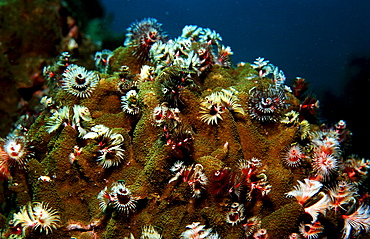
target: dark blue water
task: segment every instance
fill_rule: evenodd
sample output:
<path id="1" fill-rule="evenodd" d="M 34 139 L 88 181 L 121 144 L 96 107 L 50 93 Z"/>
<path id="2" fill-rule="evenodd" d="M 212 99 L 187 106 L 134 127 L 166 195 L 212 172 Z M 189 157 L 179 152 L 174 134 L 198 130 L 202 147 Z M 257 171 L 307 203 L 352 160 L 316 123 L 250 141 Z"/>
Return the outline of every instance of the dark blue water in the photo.
<path id="1" fill-rule="evenodd" d="M 298 76 L 306 78 L 310 82 L 312 91 L 322 100 L 327 117 L 333 116 L 331 120 L 348 120 L 350 127 L 354 131 L 357 138 L 369 137 L 359 125 L 368 123 L 353 114 L 364 114 L 356 111 L 356 106 L 360 111 L 363 106 L 355 102 L 361 100 L 345 94 L 359 95 L 363 92 L 353 88 L 366 88 L 370 86 L 370 77 L 369 73 L 361 74 L 366 68 L 370 69 L 370 60 L 366 63 L 360 62 L 353 65 L 354 57 L 370 59 L 370 0 L 337 1 L 333 0 L 287 0 L 233 1 L 229 0 L 201 1 L 160 0 L 155 1 L 135 0 L 101 0 L 107 14 L 113 14 L 114 18 L 110 26 L 113 31 L 124 34 L 126 29 L 133 21 L 149 17 L 155 18 L 163 24 L 163 28 L 172 39 L 180 35 L 182 28 L 186 25 L 196 25 L 210 28 L 217 31 L 222 37 L 224 46 L 230 46 L 234 53 L 232 59 L 235 64 L 241 61 L 252 62 L 258 57 L 263 57 L 283 70 L 288 79 L 292 79 Z M 353 84 L 351 77 L 361 81 Z M 336 96 L 342 97 L 337 101 Z"/>

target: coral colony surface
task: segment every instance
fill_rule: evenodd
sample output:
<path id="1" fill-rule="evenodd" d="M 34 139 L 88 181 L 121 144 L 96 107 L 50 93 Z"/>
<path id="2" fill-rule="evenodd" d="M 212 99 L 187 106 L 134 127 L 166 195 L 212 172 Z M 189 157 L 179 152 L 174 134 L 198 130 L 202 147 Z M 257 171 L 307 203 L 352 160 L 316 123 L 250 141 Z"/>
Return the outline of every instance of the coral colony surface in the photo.
<path id="1" fill-rule="evenodd" d="M 319 101 L 306 93 L 308 84 L 303 78 L 296 78 L 288 87 L 282 70 L 260 56 L 252 64 L 240 63 L 234 68 L 230 61 L 231 49 L 221 44 L 222 37 L 213 30 L 196 26 L 185 26 L 180 37 L 169 39 L 156 19 L 149 18 L 133 23 L 129 28 L 124 46 L 112 51 L 104 50 L 95 54 L 95 69 L 86 69 L 68 52 L 61 53 L 54 64 L 44 67 L 44 77 L 48 83 L 47 95 L 41 99 L 39 116 L 30 127 L 25 127 L 21 118 L 12 132 L 0 144 L 0 176 L 5 179 L 9 212 L 2 216 L 2 238 L 263 238 L 345 238 L 368 238 L 367 234 L 370 229 L 370 209 L 367 190 L 370 160 L 346 153 L 351 134 L 344 121 L 339 120 L 331 125 L 318 125 L 316 115 Z"/>

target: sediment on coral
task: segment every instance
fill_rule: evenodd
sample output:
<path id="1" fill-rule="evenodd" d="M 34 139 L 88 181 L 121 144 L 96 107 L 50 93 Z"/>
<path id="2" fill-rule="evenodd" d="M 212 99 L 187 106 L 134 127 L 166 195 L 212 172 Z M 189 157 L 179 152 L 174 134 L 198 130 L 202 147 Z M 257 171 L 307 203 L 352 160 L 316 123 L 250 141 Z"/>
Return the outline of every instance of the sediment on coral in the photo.
<path id="1" fill-rule="evenodd" d="M 211 29 L 187 25 L 179 38 L 168 40 L 162 34 L 161 26 L 154 18 L 132 24 L 128 31 L 126 45 L 113 51 L 102 51 L 95 55 L 95 70 L 78 69 L 78 59 L 72 61 L 69 53 L 61 53 L 59 64 L 45 68 L 44 75 L 51 89 L 47 97 L 41 100 L 42 112 L 27 131 L 15 131 L 0 143 L 0 176 L 8 180 L 8 191 L 16 199 L 7 215 L 8 222 L 16 218 L 4 231 L 3 237 L 23 232 L 26 237 L 35 238 L 67 238 L 145 238 L 285 238 L 299 234 L 308 239 L 315 229 L 320 236 L 329 236 L 329 227 L 341 232 L 345 238 L 361 235 L 369 230 L 369 208 L 365 204 L 370 161 L 354 155 L 347 156 L 343 148 L 350 132 L 341 120 L 332 126 L 319 126 L 307 120 L 301 110 L 307 102 L 296 97 L 297 91 L 286 86 L 284 72 L 263 58 L 259 58 L 252 64 L 244 63 L 232 68 L 229 62 L 232 50 L 222 45 L 220 35 Z M 49 224 L 34 224 L 34 230 L 29 230 L 33 221 L 31 205 L 44 205 L 51 219 Z M 5 143 L 16 137 L 22 138 L 22 147 L 17 143 Z M 13 162 L 19 156 L 22 167 Z M 22 208 L 20 213 L 12 213 L 16 207 Z"/>

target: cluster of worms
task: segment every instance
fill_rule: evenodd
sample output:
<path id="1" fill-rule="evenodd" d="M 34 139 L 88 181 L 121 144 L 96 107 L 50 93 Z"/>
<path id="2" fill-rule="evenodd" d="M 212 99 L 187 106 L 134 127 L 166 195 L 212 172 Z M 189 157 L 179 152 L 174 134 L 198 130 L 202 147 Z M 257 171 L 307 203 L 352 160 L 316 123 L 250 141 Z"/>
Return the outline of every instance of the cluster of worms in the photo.
<path id="1" fill-rule="evenodd" d="M 370 207 L 366 204 L 364 183 L 368 176 L 370 161 L 353 155 L 347 156 L 344 151 L 351 134 L 343 120 L 331 127 L 314 127 L 318 100 L 306 94 L 308 85 L 304 78 L 296 78 L 291 88 L 285 85 L 286 78 L 283 71 L 260 56 L 249 66 L 241 64 L 251 72 L 240 82 L 230 86 L 210 89 L 204 87 L 207 76 L 213 69 L 231 69 L 230 57 L 233 53 L 230 48 L 221 44 L 222 37 L 213 30 L 192 25 L 183 27 L 181 36 L 170 40 L 156 19 L 148 18 L 134 23 L 127 30 L 125 47 L 141 66 L 140 72 L 132 73 L 129 66 L 123 65 L 117 70 L 111 62 L 117 52 L 104 50 L 95 53 L 95 71 L 78 65 L 68 52 L 62 52 L 54 64 L 44 67 L 43 74 L 49 87 L 51 96 L 45 96 L 40 100 L 44 122 L 43 129 L 54 141 L 66 127 L 76 133 L 76 145 L 70 149 L 68 160 L 75 166 L 81 166 L 79 160 L 90 154 L 90 160 L 100 166 L 103 173 L 108 174 L 123 163 L 128 155 L 127 145 L 131 143 L 131 135 L 120 128 L 108 127 L 93 117 L 93 112 L 85 105 L 86 99 L 95 97 L 104 78 L 114 78 L 116 86 L 110 93 L 119 96 L 120 112 L 135 124 L 149 111 L 149 125 L 157 134 L 156 145 L 171 152 L 164 164 L 168 167 L 170 176 L 165 181 L 169 188 L 183 192 L 192 205 L 210 197 L 228 199 L 222 210 L 223 222 L 232 228 L 240 227 L 245 238 L 269 238 L 269 233 L 263 226 L 261 217 L 248 211 L 254 205 L 263 204 L 273 189 L 269 181 L 267 164 L 259 157 L 241 158 L 233 163 L 224 164 L 210 174 L 205 162 L 199 163 L 193 153 L 197 135 L 193 121 L 207 129 L 219 128 L 228 118 L 263 129 L 274 126 L 296 129 L 294 138 L 287 148 L 282 149 L 281 165 L 295 173 L 303 168 L 310 176 L 301 180 L 286 196 L 295 199 L 305 212 L 299 225 L 289 238 L 317 239 L 329 234 L 323 223 L 328 212 L 334 212 L 343 223 L 342 238 L 352 238 L 370 230 Z M 27 236 L 32 231 L 48 234 L 62 226 L 59 211 L 50 207 L 47 202 L 30 202 L 13 215 L 10 225 L 10 234 Z M 106 186 L 93 196 L 98 203 L 102 215 L 131 217 L 138 210 L 141 198 L 135 195 L 135 188 L 116 178 L 113 182 L 104 179 Z M 5 139 L 0 139 L 0 176 L 8 180 L 12 180 L 11 167 L 27 168 L 27 159 L 33 155 L 27 136 L 27 127 L 19 127 Z M 180 238 L 220 238 L 219 234 L 209 227 L 198 222 L 193 222 L 181 233 Z M 146 98 L 141 87 L 149 82 L 157 103 L 145 109 Z M 142 238 L 163 238 L 154 226 L 149 225 L 142 228 Z M 66 227 L 67 231 L 81 230 L 94 232 L 95 224 L 84 225 L 73 222 Z M 198 105 L 193 112 L 186 103 L 190 90 Z M 75 101 L 73 105 L 60 100 L 60 95 L 69 97 Z M 41 176 L 36 180 L 50 182 L 53 176 Z M 228 143 L 224 144 L 224 155 L 228 152 Z M 184 119 L 192 111 L 192 120 Z M 299 106 L 293 103 L 299 100 Z"/>
<path id="2" fill-rule="evenodd" d="M 266 197 L 272 189 L 271 185 L 268 181 L 267 175 L 265 173 L 265 168 L 260 160 L 256 158 L 253 158 L 248 160 L 240 160 L 237 168 L 233 169 L 228 167 L 223 168 L 215 172 L 213 178 L 213 184 L 211 192 L 215 195 L 219 195 L 223 193 L 228 193 L 232 201 L 229 205 L 229 209 L 225 217 L 226 222 L 234 226 L 246 221 L 247 223 L 244 224 L 245 234 L 247 237 L 252 235 L 260 229 L 260 218 L 253 216 L 246 219 L 245 204 L 250 203 L 254 203 Z"/>
<path id="3" fill-rule="evenodd" d="M 150 49 L 150 55 L 151 60 L 156 66 L 156 71 L 160 71 L 169 64 L 178 67 L 192 71 L 198 76 L 213 66 L 211 65 L 219 65 L 227 67 L 230 66 L 230 57 L 233 53 L 229 47 L 226 47 L 221 44 L 222 38 L 218 33 L 208 28 L 203 28 L 193 25 L 183 27 L 182 35 L 178 38 L 167 41 L 158 41 L 154 43 Z"/>
<path id="4" fill-rule="evenodd" d="M 305 238 L 311 239 L 315 238 L 319 238 L 329 233 L 325 228 L 323 224 L 324 218 L 331 211 L 338 215 L 340 215 L 343 221 L 343 228 L 341 232 L 341 237 L 346 239 L 357 236 L 361 233 L 370 229 L 369 219 L 370 207 L 365 204 L 362 200 L 364 187 L 362 185 L 367 176 L 370 166 L 370 161 L 353 155 L 349 156 L 347 159 L 343 159 L 343 151 L 341 150 L 346 143 L 347 137 L 342 137 L 349 134 L 344 121 L 341 120 L 332 127 L 326 127 L 316 130 L 309 130 L 308 135 L 304 139 L 300 138 L 283 152 L 282 160 L 285 165 L 293 170 L 303 164 L 311 168 L 311 176 L 302 181 L 298 181 L 298 185 L 291 191 L 285 194 L 289 197 L 295 197 L 298 203 L 302 205 L 306 214 L 310 216 L 301 223 L 298 229 L 300 234 Z"/>

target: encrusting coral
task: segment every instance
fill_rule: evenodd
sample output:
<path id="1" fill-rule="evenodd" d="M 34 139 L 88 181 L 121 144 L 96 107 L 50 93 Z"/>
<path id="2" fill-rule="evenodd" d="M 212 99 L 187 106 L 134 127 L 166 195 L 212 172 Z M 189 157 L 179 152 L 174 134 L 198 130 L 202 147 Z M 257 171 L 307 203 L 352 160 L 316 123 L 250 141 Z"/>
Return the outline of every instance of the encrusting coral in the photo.
<path id="1" fill-rule="evenodd" d="M 179 38 L 168 40 L 156 19 L 148 18 L 129 27 L 125 46 L 112 51 L 100 51 L 95 56 L 95 70 L 87 70 L 67 53 L 63 53 L 57 62 L 43 70 L 50 89 L 49 95 L 41 100 L 42 113 L 29 128 L 19 122 L 16 128 L 25 127 L 24 131 L 14 130 L 0 145 L 0 176 L 8 180 L 8 192 L 12 192 L 16 201 L 12 206 L 22 207 L 21 212 L 9 211 L 8 225 L 3 226 L 3 237 L 47 238 L 139 238 L 199 238 L 334 238 L 359 236 L 369 231 L 369 208 L 366 194 L 370 161 L 354 155 L 347 156 L 343 146 L 347 144 L 350 133 L 343 120 L 331 126 L 315 125 L 316 100 L 304 100 L 304 90 L 292 89 L 285 84 L 285 76 L 283 72 L 263 58 L 258 58 L 253 64 L 241 63 L 235 68 L 230 63 L 231 49 L 222 45 L 220 35 L 211 29 L 194 26 L 185 26 Z M 336 233 L 333 237 L 330 233 L 333 228 Z"/>

